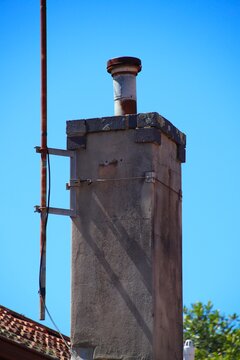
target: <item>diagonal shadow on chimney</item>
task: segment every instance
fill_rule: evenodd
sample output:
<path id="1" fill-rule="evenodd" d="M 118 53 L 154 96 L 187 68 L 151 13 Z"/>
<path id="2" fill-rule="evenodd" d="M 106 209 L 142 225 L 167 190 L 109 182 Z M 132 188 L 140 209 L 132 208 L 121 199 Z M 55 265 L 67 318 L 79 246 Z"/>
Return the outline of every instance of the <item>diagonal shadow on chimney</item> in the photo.
<path id="1" fill-rule="evenodd" d="M 142 279 L 148 291 L 151 293 L 151 277 L 152 269 L 150 265 L 147 256 L 134 239 L 130 238 L 126 230 L 118 219 L 111 219 L 103 208 L 96 196 L 93 196 L 94 200 L 95 215 L 97 212 L 97 217 L 100 221 L 94 224 L 104 237 L 106 232 L 106 223 L 107 223 L 114 236 L 125 250 L 133 263 L 141 274 Z M 88 228 L 85 223 L 84 230 L 79 221 L 75 218 L 74 223 L 78 228 L 82 236 L 91 248 L 94 254 L 105 271 L 111 282 L 115 288 L 119 293 L 136 320 L 149 342 L 152 343 L 152 333 L 143 317 L 134 303 L 120 279 L 107 260 L 104 252 L 93 238 L 91 234 L 91 222 L 88 218 L 89 224 Z"/>
<path id="2" fill-rule="evenodd" d="M 106 223 L 107 220 L 110 229 L 114 235 L 116 239 L 120 244 L 136 267 L 141 275 L 142 280 L 146 288 L 151 295 L 152 293 L 152 267 L 147 255 L 136 240 L 132 236 L 131 238 L 120 220 L 116 216 L 114 219 L 110 217 L 104 208 L 96 194 L 94 193 L 93 195 L 95 211 L 99 211 L 98 212 L 99 219 L 102 219 L 102 222 Z M 104 232 L 104 228 L 101 226 L 101 221 L 94 224 L 102 232 Z"/>

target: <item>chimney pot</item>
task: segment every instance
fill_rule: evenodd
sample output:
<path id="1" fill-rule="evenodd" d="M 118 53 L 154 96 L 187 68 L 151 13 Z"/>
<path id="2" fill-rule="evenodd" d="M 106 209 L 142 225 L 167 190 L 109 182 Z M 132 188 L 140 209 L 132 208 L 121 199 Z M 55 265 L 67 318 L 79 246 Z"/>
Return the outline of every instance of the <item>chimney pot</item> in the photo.
<path id="1" fill-rule="evenodd" d="M 137 113 L 136 88 L 136 77 L 138 73 L 142 70 L 141 60 L 137 58 L 133 57 L 120 57 L 111 59 L 107 63 L 107 71 L 111 74 L 113 78 L 114 98 L 114 113 L 117 117 L 117 115 L 133 114 Z"/>

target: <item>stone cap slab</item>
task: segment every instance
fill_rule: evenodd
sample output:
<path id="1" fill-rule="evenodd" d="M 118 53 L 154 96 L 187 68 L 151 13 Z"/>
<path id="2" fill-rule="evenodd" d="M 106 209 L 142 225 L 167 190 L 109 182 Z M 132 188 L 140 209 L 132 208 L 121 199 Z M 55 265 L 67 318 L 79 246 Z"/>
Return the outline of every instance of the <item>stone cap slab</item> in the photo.
<path id="1" fill-rule="evenodd" d="M 156 112 L 152 112 L 150 113 L 143 113 L 128 115 L 107 117 L 86 119 L 74 120 L 67 121 L 66 134 L 67 132 L 67 148 L 70 150 L 76 150 L 80 148 L 86 148 L 87 134 L 94 133 L 112 131 L 120 131 L 132 129 L 136 130 L 135 142 L 147 143 L 151 142 L 154 143 L 161 144 L 160 137 L 162 133 L 177 144 L 177 157 L 180 162 L 185 162 L 186 135 L 175 127 L 171 122 Z"/>

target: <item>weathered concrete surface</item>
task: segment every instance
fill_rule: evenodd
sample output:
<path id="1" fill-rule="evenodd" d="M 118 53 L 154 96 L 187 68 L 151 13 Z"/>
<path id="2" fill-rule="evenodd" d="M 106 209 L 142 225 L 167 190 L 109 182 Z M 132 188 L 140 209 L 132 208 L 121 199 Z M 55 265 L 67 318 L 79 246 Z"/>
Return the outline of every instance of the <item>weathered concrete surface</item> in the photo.
<path id="1" fill-rule="evenodd" d="M 72 233 L 72 287 L 71 340 L 74 348 L 77 352 L 81 348 L 93 348 L 93 359 L 151 360 L 182 360 L 182 323 L 181 246 L 181 181 L 181 164 L 177 159 L 177 144 L 165 135 L 161 135 L 161 145 L 150 143 L 136 143 L 136 130 L 129 129 L 124 131 L 93 132 L 87 135 L 87 148 L 77 150 L 77 177 L 82 180 L 91 179 L 91 184 L 84 181 L 77 191 L 77 202 L 79 217 L 73 220 Z M 145 172 L 156 172 L 155 182 L 146 182 Z"/>
<path id="2" fill-rule="evenodd" d="M 153 222 L 153 284 L 154 312 L 154 326 L 153 330 L 154 338 L 154 359 L 164 360 L 173 359 L 179 360 L 183 358 L 182 347 L 183 342 L 182 335 L 182 241 L 181 218 L 181 168 L 180 163 L 175 161 L 175 144 L 167 139 L 166 137 L 162 137 L 162 145 L 154 153 L 154 157 L 153 162 L 157 180 L 155 184 L 155 191 L 154 196 L 155 200 Z"/>

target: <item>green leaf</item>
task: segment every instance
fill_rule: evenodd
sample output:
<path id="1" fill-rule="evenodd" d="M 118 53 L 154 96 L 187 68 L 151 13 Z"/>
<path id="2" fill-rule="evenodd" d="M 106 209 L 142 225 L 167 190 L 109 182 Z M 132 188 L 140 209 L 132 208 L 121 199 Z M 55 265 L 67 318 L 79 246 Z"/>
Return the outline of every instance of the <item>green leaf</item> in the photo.
<path id="1" fill-rule="evenodd" d="M 184 340 L 188 339 L 192 339 L 196 348 L 195 355 L 195 360 L 204 360 L 208 359 L 221 360 L 235 360 L 240 359 L 240 320 L 239 315 L 234 314 L 227 316 L 221 314 L 219 310 L 214 310 L 214 307 L 211 301 L 208 301 L 207 305 L 200 302 L 193 303 L 189 309 L 185 305 L 183 309 L 184 325 Z"/>

